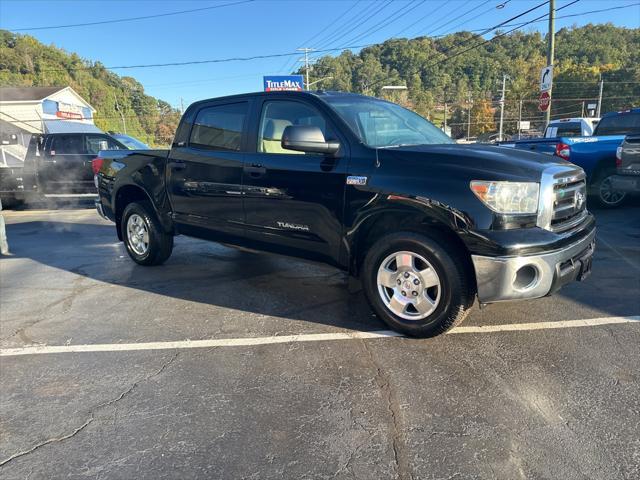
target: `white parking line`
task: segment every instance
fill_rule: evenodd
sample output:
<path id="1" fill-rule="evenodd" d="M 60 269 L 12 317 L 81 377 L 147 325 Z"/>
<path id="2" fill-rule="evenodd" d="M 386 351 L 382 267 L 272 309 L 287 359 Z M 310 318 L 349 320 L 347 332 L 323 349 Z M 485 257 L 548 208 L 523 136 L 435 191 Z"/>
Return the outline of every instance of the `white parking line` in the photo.
<path id="1" fill-rule="evenodd" d="M 262 337 L 173 341 L 165 342 L 132 343 L 120 344 L 95 344 L 52 346 L 43 345 L 23 347 L 0 349 L 0 356 L 13 356 L 68 353 L 105 352 L 202 348 L 250 346 L 302 342 L 306 342 L 403 337 L 399 333 L 391 331 L 375 331 L 371 332 L 350 332 L 290 335 Z M 481 326 L 463 326 L 452 329 L 448 334 L 485 333 L 587 327 L 640 322 L 640 316 L 629 316 L 627 317 L 610 317 L 576 320 Z"/>

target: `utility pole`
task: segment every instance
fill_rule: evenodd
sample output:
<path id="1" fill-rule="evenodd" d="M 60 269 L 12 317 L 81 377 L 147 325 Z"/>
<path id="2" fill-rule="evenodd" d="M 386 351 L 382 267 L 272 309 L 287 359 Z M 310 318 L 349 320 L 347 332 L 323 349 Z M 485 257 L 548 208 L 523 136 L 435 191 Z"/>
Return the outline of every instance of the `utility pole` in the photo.
<path id="1" fill-rule="evenodd" d="M 468 117 L 467 136 L 467 140 L 470 138 L 471 120 L 472 97 L 472 96 L 471 92 L 469 92 L 468 97 Z"/>
<path id="2" fill-rule="evenodd" d="M 599 96 L 597 106 L 596 117 L 600 118 L 601 114 L 601 108 L 603 93 L 603 87 L 604 83 L 602 77 L 602 75 L 600 75 L 600 81 Z"/>
<path id="3" fill-rule="evenodd" d="M 125 118 L 121 109 L 118 103 L 117 96 L 118 95 L 114 95 L 115 103 L 115 108 L 119 113 L 120 114 L 123 127 L 123 133 L 125 134 L 127 133 L 126 129 L 126 125 Z"/>
<path id="4" fill-rule="evenodd" d="M 181 96 L 180 98 L 181 110 L 181 114 L 184 114 L 184 100 Z"/>
<path id="5" fill-rule="evenodd" d="M 505 102 L 506 86 L 506 81 L 509 75 L 503 74 L 502 89 L 501 97 L 500 102 L 500 112 L 499 135 L 499 141 L 503 141 L 503 131 L 504 109 Z"/>
<path id="6" fill-rule="evenodd" d="M 297 51 L 305 52 L 304 53 L 304 58 L 300 60 L 298 60 L 304 62 L 305 66 L 305 89 L 309 91 L 310 81 L 309 74 L 310 70 L 309 57 L 309 53 L 315 51 L 315 49 L 304 47 L 306 48 L 298 48 Z"/>
<path id="7" fill-rule="evenodd" d="M 547 63 L 548 66 L 553 66 L 554 60 L 555 38 L 555 0 L 550 0 L 549 5 L 549 23 L 548 40 Z M 549 95 L 549 105 L 546 111 L 546 118 L 545 125 L 549 124 L 551 117 L 552 89 L 553 89 L 552 80 L 548 91 Z"/>
<path id="8" fill-rule="evenodd" d="M 444 122 L 443 130 L 446 134 L 447 128 L 447 109 L 448 109 L 446 97 L 445 96 L 444 103 Z"/>
<path id="9" fill-rule="evenodd" d="M 519 101 L 519 111 L 518 130 L 518 139 L 522 138 L 521 137 L 521 133 L 522 113 L 522 106 L 523 102 L 521 98 Z"/>

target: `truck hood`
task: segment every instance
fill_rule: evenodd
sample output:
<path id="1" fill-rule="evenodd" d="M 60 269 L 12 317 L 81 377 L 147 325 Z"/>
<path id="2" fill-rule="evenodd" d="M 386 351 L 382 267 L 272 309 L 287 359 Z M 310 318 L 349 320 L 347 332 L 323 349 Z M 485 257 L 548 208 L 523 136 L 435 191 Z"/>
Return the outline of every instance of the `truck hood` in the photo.
<path id="1" fill-rule="evenodd" d="M 572 164 L 554 156 L 546 155 L 505 147 L 486 145 L 476 145 L 443 144 L 439 145 L 418 145 L 383 148 L 378 148 L 378 158 L 381 168 L 388 172 L 395 171 L 410 171 L 412 175 L 429 175 L 429 170 L 436 169 L 442 172 L 450 171 L 452 175 L 461 176 L 481 180 L 526 181 L 539 181 L 542 171 L 549 167 L 558 165 L 571 166 Z"/>

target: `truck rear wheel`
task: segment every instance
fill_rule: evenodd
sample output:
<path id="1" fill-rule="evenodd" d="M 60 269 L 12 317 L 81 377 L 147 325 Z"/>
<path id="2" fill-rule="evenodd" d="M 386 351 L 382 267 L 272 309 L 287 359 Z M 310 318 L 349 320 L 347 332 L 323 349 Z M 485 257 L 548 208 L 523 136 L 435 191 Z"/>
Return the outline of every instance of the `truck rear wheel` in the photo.
<path id="1" fill-rule="evenodd" d="M 616 174 L 615 170 L 606 170 L 598 175 L 598 176 L 593 183 L 592 187 L 592 191 L 599 205 L 604 208 L 615 208 L 621 205 L 624 201 L 626 197 L 626 193 L 612 188 L 611 177 Z"/>
<path id="2" fill-rule="evenodd" d="M 173 243 L 173 235 L 164 232 L 158 221 L 151 205 L 148 201 L 141 201 L 128 204 L 122 214 L 121 230 L 126 248 L 129 255 L 136 263 L 147 266 L 163 264 L 172 253 Z"/>
<path id="3" fill-rule="evenodd" d="M 367 252 L 362 271 L 362 280 L 365 293 L 376 314 L 393 329 L 411 336 L 428 337 L 443 333 L 461 322 L 466 316 L 473 301 L 472 286 L 460 254 L 456 251 L 448 251 L 435 239 L 422 235 L 409 232 L 403 232 L 386 236 L 377 241 Z"/>

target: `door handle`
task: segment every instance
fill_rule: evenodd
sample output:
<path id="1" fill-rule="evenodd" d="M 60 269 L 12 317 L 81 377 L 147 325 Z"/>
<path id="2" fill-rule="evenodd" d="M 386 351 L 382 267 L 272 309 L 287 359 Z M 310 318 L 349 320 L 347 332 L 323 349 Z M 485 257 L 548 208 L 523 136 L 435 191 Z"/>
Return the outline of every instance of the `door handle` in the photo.
<path id="1" fill-rule="evenodd" d="M 170 161 L 168 164 L 169 167 L 175 170 L 181 170 L 186 168 L 186 163 L 182 161 L 178 161 L 174 160 L 175 161 Z"/>
<path id="2" fill-rule="evenodd" d="M 252 178 L 258 178 L 266 174 L 266 168 L 260 164 L 253 164 L 250 166 L 244 166 L 243 168 L 244 172 L 248 173 Z"/>

